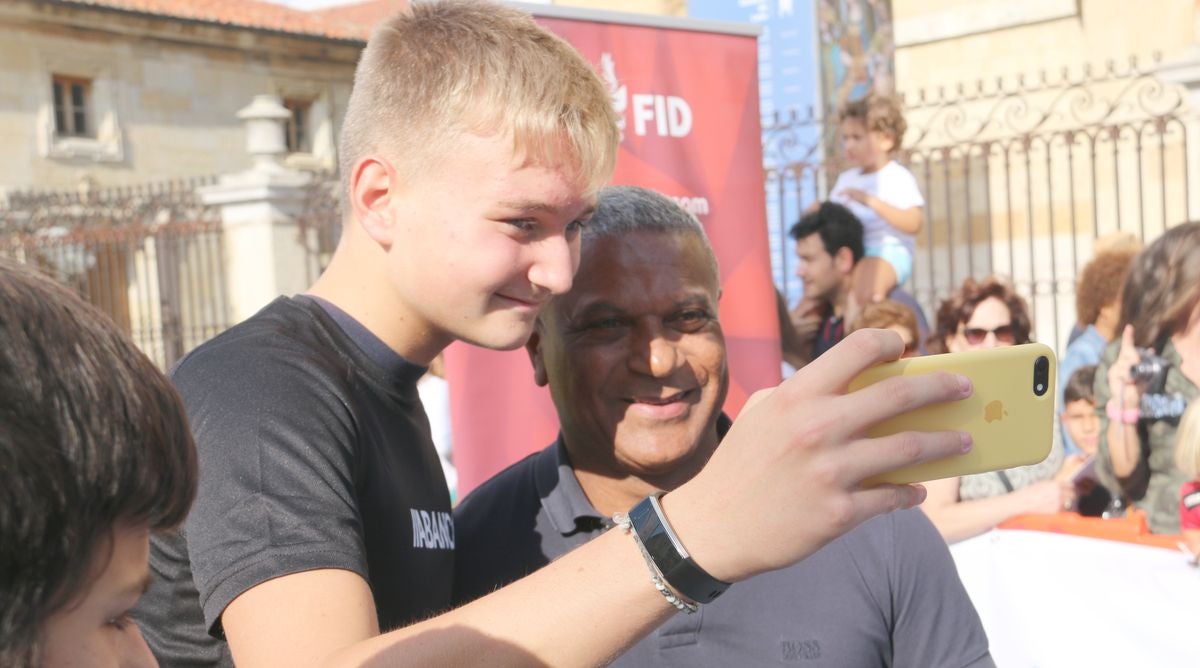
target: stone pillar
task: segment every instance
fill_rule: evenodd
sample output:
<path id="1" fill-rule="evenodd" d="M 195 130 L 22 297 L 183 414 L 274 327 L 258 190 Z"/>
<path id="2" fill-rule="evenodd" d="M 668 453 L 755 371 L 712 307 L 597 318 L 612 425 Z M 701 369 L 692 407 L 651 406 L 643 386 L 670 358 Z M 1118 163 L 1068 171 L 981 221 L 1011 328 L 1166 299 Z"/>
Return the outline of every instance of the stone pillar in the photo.
<path id="1" fill-rule="evenodd" d="M 1189 195 L 1187 216 L 1190 221 L 1200 219 L 1200 43 L 1193 43 L 1181 57 L 1160 63 L 1154 70 L 1155 75 L 1166 84 L 1183 86 L 1185 94 L 1185 103 L 1188 107 L 1179 115 L 1185 119 L 1188 141 L 1186 152 L 1188 175 L 1187 187 Z"/>
<path id="2" fill-rule="evenodd" d="M 251 104 L 237 114 L 247 128 L 247 150 L 253 161 L 250 169 L 239 173 L 222 176 L 217 184 L 200 189 L 201 200 L 207 205 L 220 207 L 223 225 L 225 280 L 231 323 L 241 322 L 278 296 L 295 294 L 306 290 L 315 261 L 305 248 L 296 219 L 304 203 L 305 189 L 311 178 L 309 174 L 284 167 L 282 159 L 286 153 L 285 124 L 290 114 L 277 97 L 270 95 L 257 95 Z"/>

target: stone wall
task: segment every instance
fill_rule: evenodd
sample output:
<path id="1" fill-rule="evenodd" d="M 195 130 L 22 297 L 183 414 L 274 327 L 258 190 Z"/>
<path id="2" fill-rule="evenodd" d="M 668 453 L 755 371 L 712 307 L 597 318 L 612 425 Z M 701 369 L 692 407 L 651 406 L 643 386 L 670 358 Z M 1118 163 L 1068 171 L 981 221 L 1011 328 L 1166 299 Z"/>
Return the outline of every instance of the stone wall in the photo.
<path id="1" fill-rule="evenodd" d="M 239 171 L 248 167 L 243 130 L 234 115 L 253 95 L 266 93 L 312 100 L 311 154 L 292 156 L 291 163 L 304 168 L 333 168 L 336 158 L 335 137 L 347 101 L 360 42 L 311 38 L 96 9 L 19 0 L 0 4 L 0 144 L 6 148 L 6 159 L 0 163 L 0 190 L 77 187 L 85 181 L 102 187 Z M 51 78 L 54 73 L 92 79 L 90 110 L 95 127 L 93 138 L 62 141 L 54 136 Z"/>

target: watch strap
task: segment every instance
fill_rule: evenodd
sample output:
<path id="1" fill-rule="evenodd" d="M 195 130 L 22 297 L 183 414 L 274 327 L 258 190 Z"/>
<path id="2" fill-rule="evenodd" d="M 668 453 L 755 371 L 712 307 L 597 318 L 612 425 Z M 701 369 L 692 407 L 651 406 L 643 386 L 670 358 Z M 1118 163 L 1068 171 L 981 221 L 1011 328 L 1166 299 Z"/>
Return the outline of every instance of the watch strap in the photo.
<path id="1" fill-rule="evenodd" d="M 695 562 L 668 523 L 659 500 L 663 491 L 649 496 L 637 504 L 628 514 L 634 531 L 666 582 L 679 593 L 693 601 L 703 604 L 713 601 L 728 589 L 730 584 L 714 578 Z"/>

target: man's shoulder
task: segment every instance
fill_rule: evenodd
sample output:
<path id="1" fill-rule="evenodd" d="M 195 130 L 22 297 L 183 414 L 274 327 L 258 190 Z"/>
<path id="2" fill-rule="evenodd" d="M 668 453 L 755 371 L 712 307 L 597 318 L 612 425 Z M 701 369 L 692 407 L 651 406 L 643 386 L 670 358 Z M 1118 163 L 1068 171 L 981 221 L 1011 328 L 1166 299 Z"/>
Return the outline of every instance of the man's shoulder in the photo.
<path id="1" fill-rule="evenodd" d="M 456 526 L 464 540 L 482 527 L 492 527 L 519 520 L 515 515 L 520 510 L 536 512 L 539 508 L 536 478 L 537 467 L 542 457 L 553 456 L 554 445 L 528 456 L 509 466 L 483 483 L 464 497 L 454 510 Z"/>
<path id="2" fill-rule="evenodd" d="M 455 601 L 461 605 L 526 575 L 549 563 L 557 554 L 541 516 L 542 509 L 536 479 L 539 456 L 554 456 L 551 448 L 529 456 L 504 470 L 467 495 L 454 510 L 455 536 Z"/>
<path id="3" fill-rule="evenodd" d="M 850 554 L 857 560 L 871 560 L 883 565 L 898 559 L 923 561 L 922 555 L 949 551 L 944 541 L 924 512 L 916 508 L 897 511 L 873 518 L 844 535 L 840 540 L 844 542 Z"/>

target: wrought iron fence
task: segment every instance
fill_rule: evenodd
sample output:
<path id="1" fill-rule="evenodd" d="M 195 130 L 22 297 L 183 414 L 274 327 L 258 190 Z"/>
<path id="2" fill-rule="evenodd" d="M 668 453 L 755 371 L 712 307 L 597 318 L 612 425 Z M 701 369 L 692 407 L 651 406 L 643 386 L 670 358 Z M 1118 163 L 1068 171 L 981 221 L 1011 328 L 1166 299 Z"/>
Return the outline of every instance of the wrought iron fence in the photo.
<path id="1" fill-rule="evenodd" d="M 200 204 L 195 188 L 212 183 L 214 179 L 196 179 L 122 188 L 82 190 L 78 192 L 50 191 L 11 192 L 0 206 L 0 254 L 36 266 L 79 292 L 84 298 L 110 315 L 154 362 L 166 369 L 192 347 L 222 331 L 228 324 L 219 212 Z"/>
<path id="2" fill-rule="evenodd" d="M 342 214 L 339 195 L 341 183 L 337 173 L 328 171 L 314 172 L 310 181 L 305 187 L 303 205 L 296 218 L 299 240 L 303 244 L 308 256 L 307 268 L 309 283 L 313 282 L 330 262 L 341 233 Z"/>
<path id="3" fill-rule="evenodd" d="M 920 182 L 926 200 L 924 228 L 918 237 L 918 250 L 910 288 L 929 312 L 964 278 L 997 273 L 1007 276 L 1032 305 L 1038 339 L 1061 346 L 1074 320 L 1073 296 L 1076 273 L 1090 258 L 1095 239 L 1119 231 L 1147 241 L 1188 216 L 1188 127 L 1183 91 L 1162 82 L 1132 58 L 1127 64 L 1108 63 L 1103 69 L 985 82 L 917 94 L 904 100 L 909 128 L 900 156 Z M 789 300 L 797 296 L 798 284 L 789 278 L 795 265 L 786 231 L 807 204 L 825 197 L 841 167 L 834 147 L 836 113 L 779 115 L 763 122 L 767 194 L 776 277 L 787 282 Z"/>

